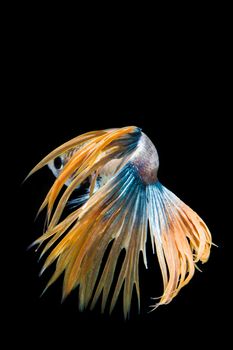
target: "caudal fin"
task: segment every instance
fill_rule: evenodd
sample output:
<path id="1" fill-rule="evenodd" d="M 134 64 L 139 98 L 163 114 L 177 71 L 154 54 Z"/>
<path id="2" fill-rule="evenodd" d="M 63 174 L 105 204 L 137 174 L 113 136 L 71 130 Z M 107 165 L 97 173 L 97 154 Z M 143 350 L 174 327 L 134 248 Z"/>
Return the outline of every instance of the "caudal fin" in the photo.
<path id="1" fill-rule="evenodd" d="M 125 318 L 129 313 L 134 285 L 135 285 L 139 303 L 140 302 L 139 275 L 139 254 L 142 250 L 146 262 L 145 242 L 146 244 L 147 228 L 146 187 L 140 181 L 135 171 L 131 165 L 125 165 L 120 172 L 101 188 L 80 208 L 70 215 L 62 222 L 42 235 L 35 243 L 39 244 L 50 238 L 43 251 L 42 254 L 52 247 L 63 234 L 67 232 L 60 242 L 53 248 L 44 264 L 43 270 L 57 260 L 55 273 L 47 285 L 51 285 L 64 271 L 63 294 L 64 299 L 75 287 L 79 286 L 79 304 L 81 311 L 88 306 L 94 307 L 98 299 L 102 293 L 102 311 L 104 311 L 109 295 L 118 259 L 122 250 L 125 250 L 125 256 L 118 277 L 114 292 L 111 298 L 110 313 L 113 309 L 123 286 L 123 306 Z M 102 259 L 111 241 L 112 245 L 101 275 L 99 275 Z"/>

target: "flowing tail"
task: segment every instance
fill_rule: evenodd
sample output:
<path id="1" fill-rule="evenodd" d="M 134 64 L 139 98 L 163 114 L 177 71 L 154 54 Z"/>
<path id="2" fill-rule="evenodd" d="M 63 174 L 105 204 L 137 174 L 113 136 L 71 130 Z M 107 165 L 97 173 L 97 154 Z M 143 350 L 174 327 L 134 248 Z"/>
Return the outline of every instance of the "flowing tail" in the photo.
<path id="1" fill-rule="evenodd" d="M 146 247 L 148 224 L 154 253 L 156 251 L 163 278 L 164 291 L 160 300 L 154 307 L 169 303 L 177 294 L 182 287 L 188 283 L 194 274 L 195 266 L 198 261 L 206 262 L 209 256 L 211 244 L 211 236 L 207 227 L 197 214 L 160 183 L 157 178 L 157 173 L 151 170 L 151 161 L 156 162 L 156 157 L 149 154 L 154 151 L 151 143 L 145 146 L 142 142 L 148 142 L 141 130 L 135 127 L 128 127 L 120 129 L 113 129 L 85 134 L 70 141 L 51 153 L 34 168 L 31 173 L 36 171 L 59 155 L 72 149 L 77 150 L 72 155 L 57 178 L 42 205 L 41 209 L 47 206 L 47 228 L 43 235 L 33 243 L 39 245 L 44 244 L 41 255 L 50 251 L 43 267 L 42 272 L 56 260 L 56 269 L 46 288 L 47 288 L 64 272 L 63 291 L 63 299 L 75 288 L 79 285 L 79 305 L 81 310 L 89 306 L 93 308 L 102 294 L 102 311 L 104 311 L 108 300 L 110 299 L 110 313 L 113 309 L 123 286 L 123 310 L 126 318 L 129 314 L 133 290 L 135 285 L 138 299 L 138 305 L 140 310 L 139 265 L 139 255 L 141 250 L 147 268 Z M 89 198 L 82 206 L 72 211 L 65 219 L 61 220 L 61 215 L 73 191 L 88 177 L 91 178 Z M 110 298 L 110 291 L 116 268 L 118 258 L 122 250 L 126 250 L 113 293 Z M 100 187 L 94 190 L 97 178 L 106 173 L 107 166 L 111 176 L 105 180 Z M 56 200 L 63 186 L 70 177 L 72 180 L 54 208 Z M 111 241 L 111 247 L 102 271 L 100 265 Z M 150 160 L 146 162 L 146 154 Z"/>

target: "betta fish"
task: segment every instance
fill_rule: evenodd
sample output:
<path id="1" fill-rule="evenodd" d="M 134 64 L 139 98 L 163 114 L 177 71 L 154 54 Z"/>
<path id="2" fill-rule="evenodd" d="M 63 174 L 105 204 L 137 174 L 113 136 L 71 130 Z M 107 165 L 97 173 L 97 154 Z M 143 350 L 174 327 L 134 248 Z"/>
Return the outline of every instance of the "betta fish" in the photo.
<path id="1" fill-rule="evenodd" d="M 108 300 L 111 313 L 123 287 L 123 309 L 125 318 L 129 316 L 132 297 L 135 288 L 140 311 L 139 258 L 141 251 L 144 263 L 147 269 L 146 243 L 148 235 L 151 241 L 153 253 L 157 255 L 157 260 L 161 270 L 163 285 L 163 292 L 157 303 L 152 305 L 153 309 L 160 305 L 168 304 L 191 279 L 199 261 L 204 263 L 208 260 L 212 243 L 210 232 L 203 220 L 189 207 L 158 181 L 159 156 L 153 143 L 137 126 L 126 127 L 89 132 L 74 138 L 55 149 L 35 166 L 29 174 L 28 177 L 47 164 L 56 178 L 39 210 L 47 208 L 45 231 L 32 245 L 42 246 L 41 256 L 48 253 L 41 273 L 55 262 L 55 270 L 45 289 L 49 287 L 59 276 L 63 274 L 63 300 L 74 289 L 79 287 L 79 309 L 93 308 L 101 296 L 101 310 L 104 311 Z M 74 199 L 70 199 L 84 183 L 88 184 L 87 192 Z M 125 254 L 120 268 L 116 269 L 118 258 L 123 250 Z M 64 210 L 69 203 L 73 204 L 69 210 Z M 114 279 L 116 283 L 112 286 Z"/>

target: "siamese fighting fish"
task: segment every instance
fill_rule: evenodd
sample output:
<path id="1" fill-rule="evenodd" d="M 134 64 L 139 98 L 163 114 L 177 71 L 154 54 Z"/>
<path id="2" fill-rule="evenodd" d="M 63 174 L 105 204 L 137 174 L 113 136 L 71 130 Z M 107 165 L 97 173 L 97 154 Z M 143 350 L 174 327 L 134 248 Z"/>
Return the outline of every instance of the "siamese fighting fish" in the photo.
<path id="1" fill-rule="evenodd" d="M 63 273 L 63 300 L 74 289 L 78 287 L 79 304 L 80 310 L 94 307 L 98 299 L 101 298 L 101 311 L 104 312 L 106 305 L 111 314 L 122 289 L 123 295 L 123 310 L 125 318 L 129 317 L 132 295 L 135 288 L 140 310 L 139 262 L 140 251 L 147 269 L 146 241 L 148 236 L 151 241 L 153 252 L 157 257 L 156 261 L 160 266 L 163 285 L 161 296 L 151 307 L 155 309 L 159 305 L 168 304 L 191 279 L 199 261 L 204 263 L 208 260 L 212 243 L 210 232 L 203 220 L 173 193 L 158 181 L 159 156 L 154 145 L 139 127 L 132 126 L 120 128 L 93 131 L 77 136 L 54 150 L 33 168 L 28 177 L 47 164 L 56 178 L 39 210 L 47 208 L 45 231 L 33 244 L 42 250 L 41 255 L 47 254 L 41 273 L 54 263 L 55 267 L 54 272 L 46 287 L 46 289 Z M 87 188 L 85 193 L 75 198 L 75 192 L 85 184 Z M 120 268 L 116 268 L 119 256 L 123 250 L 125 254 Z"/>

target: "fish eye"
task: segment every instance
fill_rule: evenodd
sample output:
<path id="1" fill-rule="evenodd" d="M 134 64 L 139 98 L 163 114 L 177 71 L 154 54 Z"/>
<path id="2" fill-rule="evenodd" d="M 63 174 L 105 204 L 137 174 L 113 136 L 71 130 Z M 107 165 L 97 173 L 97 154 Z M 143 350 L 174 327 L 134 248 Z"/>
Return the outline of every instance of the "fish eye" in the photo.
<path id="1" fill-rule="evenodd" d="M 62 158 L 59 156 L 55 158 L 54 161 L 54 165 L 55 169 L 60 170 L 64 167 L 63 166 Z"/>

